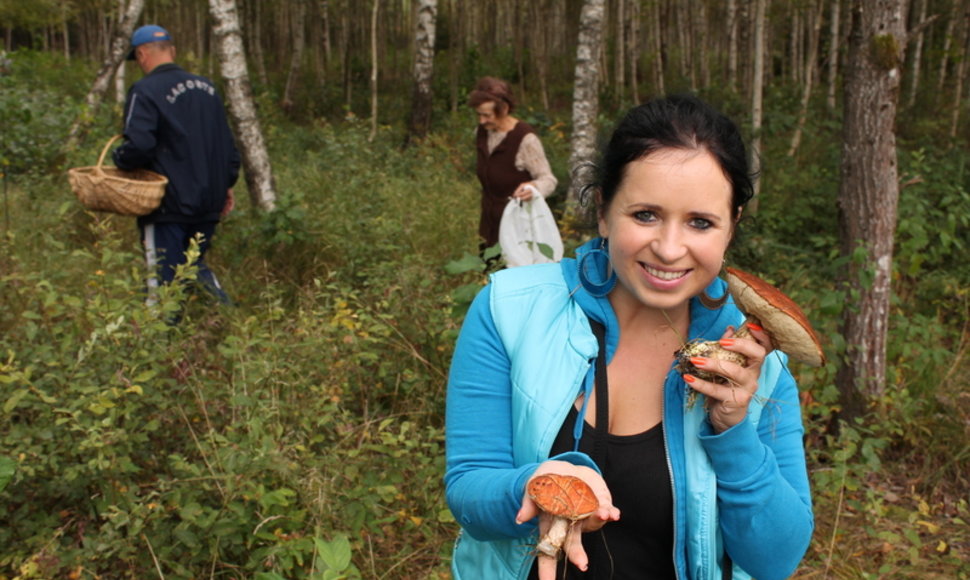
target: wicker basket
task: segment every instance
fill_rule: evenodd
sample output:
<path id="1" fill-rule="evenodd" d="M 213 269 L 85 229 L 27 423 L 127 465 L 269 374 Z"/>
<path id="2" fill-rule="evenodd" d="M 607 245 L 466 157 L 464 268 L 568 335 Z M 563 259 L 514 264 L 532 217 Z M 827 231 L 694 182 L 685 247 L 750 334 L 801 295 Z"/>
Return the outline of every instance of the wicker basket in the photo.
<path id="1" fill-rule="evenodd" d="M 158 207 L 165 192 L 168 179 L 160 174 L 144 169 L 126 171 L 113 167 L 102 166 L 105 156 L 110 147 L 121 135 L 116 135 L 109 140 L 100 155 L 97 166 L 90 167 L 72 168 L 68 170 L 68 178 L 72 188 L 78 199 L 85 208 L 90 210 L 111 212 L 123 215 L 139 216 L 148 214 Z"/>

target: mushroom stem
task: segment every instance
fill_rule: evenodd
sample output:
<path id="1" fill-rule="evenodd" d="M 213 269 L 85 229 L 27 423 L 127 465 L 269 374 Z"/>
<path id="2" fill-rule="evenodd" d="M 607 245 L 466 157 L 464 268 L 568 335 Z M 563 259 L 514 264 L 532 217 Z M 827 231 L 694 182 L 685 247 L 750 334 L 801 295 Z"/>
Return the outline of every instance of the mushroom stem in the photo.
<path id="1" fill-rule="evenodd" d="M 539 541 L 536 547 L 537 552 L 543 555 L 556 559 L 558 558 L 569 532 L 571 521 L 564 517 L 555 516 L 549 528 Z"/>

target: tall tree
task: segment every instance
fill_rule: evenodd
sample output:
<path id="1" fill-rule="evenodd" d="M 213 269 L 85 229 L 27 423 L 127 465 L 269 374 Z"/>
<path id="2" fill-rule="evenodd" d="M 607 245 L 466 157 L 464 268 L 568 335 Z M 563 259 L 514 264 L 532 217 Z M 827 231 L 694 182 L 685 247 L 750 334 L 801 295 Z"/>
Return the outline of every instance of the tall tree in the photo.
<path id="1" fill-rule="evenodd" d="M 955 74 L 953 104 L 951 108 L 951 124 L 949 135 L 951 139 L 955 139 L 958 133 L 959 121 L 962 104 L 962 98 L 965 81 L 967 75 L 968 57 L 970 54 L 970 25 L 970 13 L 964 12 L 963 17 L 963 24 L 960 28 L 961 32 L 962 40 L 960 44 L 960 52 L 958 56 Z"/>
<path id="2" fill-rule="evenodd" d="M 750 164 L 752 172 L 756 175 L 760 175 L 761 162 L 764 84 L 765 56 L 765 31 L 766 5 L 768 0 L 755 0 L 754 29 L 754 45 L 753 66 L 751 88 L 751 122 L 752 132 L 750 156 L 751 160 Z M 757 214 L 761 179 L 757 177 L 754 182 L 754 197 L 749 205 L 749 211 L 753 214 Z"/>
<path id="3" fill-rule="evenodd" d="M 803 130 L 807 120 L 810 101 L 816 75 L 818 56 L 818 49 L 824 4 L 823 0 L 811 0 L 815 6 L 809 6 L 808 16 L 810 20 L 808 24 L 809 40 L 807 51 L 805 55 L 803 89 L 797 126 L 792 138 L 788 154 L 789 158 L 794 156 L 800 144 Z"/>
<path id="4" fill-rule="evenodd" d="M 378 125 L 378 45 L 377 37 L 378 33 L 378 18 L 379 14 L 380 0 L 373 0 L 370 31 L 371 49 L 371 72 L 370 77 L 371 99 L 371 131 L 369 136 L 369 140 L 373 140 L 376 136 Z"/>
<path id="5" fill-rule="evenodd" d="M 433 103 L 433 93 L 432 89 L 437 10 L 437 0 L 419 0 L 416 8 L 417 12 L 414 47 L 415 51 L 413 73 L 413 94 L 408 136 L 409 139 L 424 137 L 430 128 Z"/>
<path id="6" fill-rule="evenodd" d="M 886 345 L 891 289 L 891 276 L 899 190 L 895 130 L 908 0 L 851 0 L 849 4 L 850 31 L 847 64 L 844 73 L 844 106 L 841 178 L 838 199 L 841 256 L 846 260 L 842 283 L 847 296 L 841 323 L 841 332 L 847 346 L 836 375 L 845 420 L 860 416 L 865 410 L 866 401 L 883 395 L 886 385 Z"/>
<path id="7" fill-rule="evenodd" d="M 209 0 L 209 9 L 214 22 L 213 30 L 217 40 L 217 51 L 221 74 L 226 83 L 226 95 L 230 117 L 236 130 L 236 135 L 240 146 L 246 182 L 253 204 L 265 210 L 272 210 L 275 205 L 275 187 L 270 161 L 252 95 L 236 4 L 236 0 Z"/>
<path id="8" fill-rule="evenodd" d="M 112 76 L 123 61 L 128 50 L 131 36 L 144 8 L 145 0 L 129 0 L 127 8 L 121 12 L 115 31 L 112 37 L 110 49 L 97 74 L 94 83 L 85 100 L 87 114 L 80 115 L 71 128 L 67 142 L 67 149 L 72 149 L 76 146 L 78 137 L 84 126 L 84 119 L 91 119 L 96 111 L 109 87 Z"/>
<path id="9" fill-rule="evenodd" d="M 292 0 L 294 4 L 291 21 L 290 20 L 293 42 L 289 70 L 282 98 L 282 107 L 288 113 L 293 106 L 293 95 L 302 63 L 305 45 L 306 13 L 306 0 Z"/>
<path id="10" fill-rule="evenodd" d="M 909 63 L 909 69 L 907 77 L 909 88 L 908 96 L 906 102 L 906 107 L 911 107 L 915 104 L 921 71 L 921 64 L 924 42 L 924 35 L 921 29 L 918 33 L 911 33 L 911 37 L 912 53 L 908 59 Z M 927 11 L 927 0 L 916 0 L 917 12 L 915 19 L 916 23 L 916 27 L 921 27 L 922 22 L 926 21 Z"/>
<path id="11" fill-rule="evenodd" d="M 830 111 L 834 111 L 836 104 L 838 68 L 839 68 L 840 40 L 841 35 L 840 28 L 840 0 L 831 0 L 830 6 L 829 48 L 828 52 L 827 75 L 827 94 L 826 103 L 827 107 Z"/>
<path id="12" fill-rule="evenodd" d="M 570 172 L 572 177 L 569 198 L 567 202 L 567 211 L 575 216 L 579 205 L 579 187 L 584 179 L 583 166 L 594 159 L 597 127 L 596 121 L 599 105 L 598 97 L 600 70 L 600 58 L 602 47 L 605 12 L 604 0 L 584 0 L 580 20 L 576 58 L 572 121 L 573 129 L 569 162 Z"/>

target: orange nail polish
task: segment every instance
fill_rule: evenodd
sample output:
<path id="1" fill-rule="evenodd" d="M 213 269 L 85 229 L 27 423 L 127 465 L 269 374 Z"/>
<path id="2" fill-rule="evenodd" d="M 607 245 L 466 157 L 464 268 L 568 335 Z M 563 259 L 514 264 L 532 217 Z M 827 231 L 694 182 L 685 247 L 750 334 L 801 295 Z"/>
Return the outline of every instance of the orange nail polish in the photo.
<path id="1" fill-rule="evenodd" d="M 756 331 L 763 332 L 764 330 L 762 327 L 756 324 L 748 322 L 747 324 L 748 328 L 749 328 Z"/>
<path id="2" fill-rule="evenodd" d="M 696 366 L 702 366 L 706 363 L 707 359 L 702 357 L 691 357 L 690 360 L 691 363 Z"/>
<path id="3" fill-rule="evenodd" d="M 729 347 L 734 345 L 734 339 L 728 338 L 724 339 L 720 339 L 719 342 L 720 345 L 725 347 Z"/>
<path id="4" fill-rule="evenodd" d="M 683 377 L 684 381 L 690 384 L 690 383 L 694 383 L 697 379 L 692 375 L 688 374 L 684 374 Z"/>

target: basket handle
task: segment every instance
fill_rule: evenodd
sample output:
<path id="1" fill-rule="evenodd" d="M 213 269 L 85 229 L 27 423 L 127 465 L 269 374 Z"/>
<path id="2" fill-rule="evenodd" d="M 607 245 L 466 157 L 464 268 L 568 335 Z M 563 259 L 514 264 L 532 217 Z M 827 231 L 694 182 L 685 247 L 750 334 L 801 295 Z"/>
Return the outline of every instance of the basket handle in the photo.
<path id="1" fill-rule="evenodd" d="M 97 166 L 96 168 L 98 172 L 103 173 L 101 169 L 105 157 L 110 147 L 115 141 L 124 135 L 118 134 L 111 137 L 103 149 L 98 160 Z"/>

